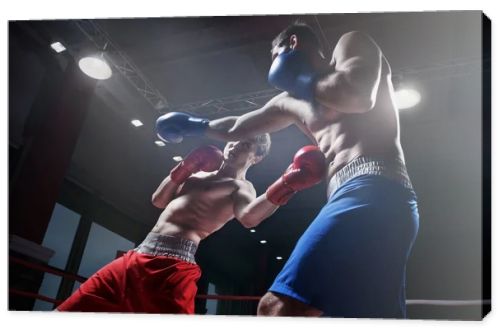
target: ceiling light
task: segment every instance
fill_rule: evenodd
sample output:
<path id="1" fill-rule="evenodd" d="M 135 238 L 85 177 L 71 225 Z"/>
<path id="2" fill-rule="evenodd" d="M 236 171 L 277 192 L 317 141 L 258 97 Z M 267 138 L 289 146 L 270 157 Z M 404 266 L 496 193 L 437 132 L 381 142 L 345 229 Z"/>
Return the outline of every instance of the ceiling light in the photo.
<path id="1" fill-rule="evenodd" d="M 268 242 L 265 240 L 260 240 L 261 245 L 262 244 L 266 244 Z"/>
<path id="2" fill-rule="evenodd" d="M 100 80 L 104 80 L 110 78 L 112 74 L 112 70 L 106 61 L 101 57 L 95 56 L 90 57 L 85 57 L 79 60 L 79 65 L 80 69 L 87 75 L 95 79 Z"/>
<path id="3" fill-rule="evenodd" d="M 135 119 L 131 121 L 131 124 L 135 126 L 135 127 L 139 127 L 143 125 L 143 123 L 139 120 Z"/>
<path id="4" fill-rule="evenodd" d="M 276 259 L 277 260 L 281 260 L 284 259 L 280 256 L 277 256 Z"/>
<path id="5" fill-rule="evenodd" d="M 418 104 L 421 100 L 421 96 L 419 92 L 413 89 L 409 89 L 405 88 L 406 89 L 401 89 L 395 92 L 395 100 L 396 104 L 399 109 L 406 109 L 411 108 Z"/>
<path id="6" fill-rule="evenodd" d="M 166 144 L 162 141 L 155 141 L 155 144 L 160 147 L 166 146 L 164 145 Z"/>
<path id="7" fill-rule="evenodd" d="M 174 156 L 172 159 L 177 162 L 179 162 L 183 160 L 184 159 L 180 156 Z"/>
<path id="8" fill-rule="evenodd" d="M 50 45 L 52 49 L 58 53 L 60 53 L 66 50 L 66 49 L 62 43 L 58 42 L 55 42 Z"/>
<path id="9" fill-rule="evenodd" d="M 254 229 L 250 229 L 251 234 L 252 233 L 255 233 L 257 231 Z"/>

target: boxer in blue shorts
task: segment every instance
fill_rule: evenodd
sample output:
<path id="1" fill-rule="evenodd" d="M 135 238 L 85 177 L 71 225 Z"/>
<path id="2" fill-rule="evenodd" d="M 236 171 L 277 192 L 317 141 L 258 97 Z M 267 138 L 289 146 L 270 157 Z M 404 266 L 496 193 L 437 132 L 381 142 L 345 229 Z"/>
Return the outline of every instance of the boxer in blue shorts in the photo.
<path id="1" fill-rule="evenodd" d="M 350 174 L 350 178 L 340 185 L 336 190 L 331 192 L 329 200 L 299 240 L 288 261 L 269 290 L 274 293 L 288 296 L 322 311 L 324 316 L 347 317 L 371 317 L 400 318 L 405 316 L 405 264 L 418 227 L 418 214 L 415 195 L 403 168 L 400 174 L 393 173 L 396 166 L 385 166 L 382 161 L 360 158 L 350 163 L 338 173 Z M 371 170 L 366 174 L 354 176 L 364 168 L 371 168 L 376 165 L 380 170 Z M 331 184 L 339 180 L 336 174 Z"/>
<path id="2" fill-rule="evenodd" d="M 354 31 L 343 34 L 338 41 L 330 58 L 325 57 L 317 37 L 310 27 L 302 23 L 294 23 L 281 32 L 273 41 L 271 51 L 272 63 L 268 77 L 270 83 L 283 92 L 274 97 L 261 108 L 243 115 L 212 120 L 202 119 L 183 113 L 172 113 L 162 116 L 158 121 L 159 135 L 167 141 L 180 142 L 184 136 L 203 136 L 225 141 L 238 140 L 266 132 L 275 132 L 295 124 L 325 155 L 327 166 L 326 176 L 328 184 L 327 203 L 299 240 L 287 263 L 259 304 L 258 315 L 358 317 L 378 317 L 405 318 L 405 275 L 406 263 L 418 231 L 418 212 L 416 198 L 406 169 L 404 153 L 401 145 L 398 109 L 395 102 L 390 65 L 376 42 L 365 33 Z M 276 206 L 285 204 L 268 195 L 267 199 Z"/>

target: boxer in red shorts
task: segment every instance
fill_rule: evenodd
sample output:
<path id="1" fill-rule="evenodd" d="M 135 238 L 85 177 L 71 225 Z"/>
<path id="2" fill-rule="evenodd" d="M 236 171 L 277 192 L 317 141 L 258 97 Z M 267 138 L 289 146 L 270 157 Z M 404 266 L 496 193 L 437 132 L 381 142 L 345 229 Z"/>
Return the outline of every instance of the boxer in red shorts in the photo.
<path id="1" fill-rule="evenodd" d="M 248 228 L 254 227 L 270 215 L 297 192 L 320 182 L 326 170 L 324 155 L 314 146 L 305 147 L 295 154 L 294 162 L 278 180 L 268 188 L 266 193 L 258 197 L 253 186 L 246 178 L 248 168 L 262 160 L 269 151 L 270 139 L 268 133 L 249 140 L 228 143 L 223 152 L 213 146 L 204 146 L 194 150 L 169 173 L 152 196 L 152 204 L 164 210 L 152 230 L 138 247 L 102 268 L 81 285 L 75 293 L 57 307 L 57 311 L 163 313 L 180 313 L 193 314 L 197 285 L 201 273 L 194 256 L 199 242 L 225 225 L 231 219 L 235 218 Z"/>

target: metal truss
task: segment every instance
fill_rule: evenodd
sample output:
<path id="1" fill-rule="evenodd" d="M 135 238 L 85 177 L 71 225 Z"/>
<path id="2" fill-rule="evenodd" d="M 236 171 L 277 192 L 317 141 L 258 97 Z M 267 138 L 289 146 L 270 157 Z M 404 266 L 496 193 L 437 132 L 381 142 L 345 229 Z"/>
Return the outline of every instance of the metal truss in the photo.
<path id="1" fill-rule="evenodd" d="M 204 116 L 230 114 L 236 116 L 261 107 L 271 98 L 281 91 L 274 89 L 265 90 L 209 100 L 172 106 L 168 107 L 166 111 L 178 111 L 187 112 Z M 436 63 L 426 67 L 412 68 L 400 70 L 393 73 L 393 79 L 399 83 L 405 80 L 417 78 L 420 81 L 426 81 L 467 76 L 480 72 L 483 59 L 477 58 L 462 58 L 460 59 L 452 59 L 444 63 Z"/>
<path id="2" fill-rule="evenodd" d="M 488 59 L 484 59 L 477 57 L 473 57 L 469 58 L 463 58 L 449 59 L 448 61 L 440 63 L 436 63 L 426 66 L 404 69 L 395 72 L 393 75 L 397 80 L 404 80 L 408 78 L 416 78 L 420 81 L 430 81 L 442 79 L 458 78 L 459 77 L 469 76 L 480 73 L 483 65 L 488 65 L 485 63 L 491 61 Z"/>
<path id="3" fill-rule="evenodd" d="M 202 115 L 204 116 L 226 114 L 230 113 L 233 115 L 239 115 L 261 107 L 271 98 L 279 93 L 280 91 L 276 89 L 269 89 L 260 91 L 247 93 L 220 98 L 174 106 L 167 108 L 167 111 L 179 111 Z"/>
<path id="4" fill-rule="evenodd" d="M 77 26 L 97 48 L 103 55 L 107 61 L 112 64 L 114 68 L 126 78 L 137 91 L 155 110 L 159 111 L 169 106 L 167 101 L 146 77 L 127 55 L 113 42 L 105 31 L 93 20 L 75 20 Z"/>
<path id="5" fill-rule="evenodd" d="M 270 89 L 201 101 L 175 105 L 169 105 L 166 100 L 125 53 L 118 48 L 103 29 L 94 20 L 79 20 L 75 22 L 78 27 L 99 50 L 105 51 L 104 56 L 134 87 L 156 111 L 162 113 L 166 112 L 179 111 L 206 116 L 215 115 L 220 116 L 225 114 L 238 115 L 260 108 L 271 98 L 281 91 L 274 89 Z M 416 67 L 394 71 L 393 76 L 395 83 L 415 78 L 421 81 L 427 81 L 468 76 L 478 73 L 482 70 L 483 61 L 487 62 L 491 60 L 484 60 L 477 58 L 461 58 L 451 59 L 443 63 L 435 63 L 428 66 Z"/>

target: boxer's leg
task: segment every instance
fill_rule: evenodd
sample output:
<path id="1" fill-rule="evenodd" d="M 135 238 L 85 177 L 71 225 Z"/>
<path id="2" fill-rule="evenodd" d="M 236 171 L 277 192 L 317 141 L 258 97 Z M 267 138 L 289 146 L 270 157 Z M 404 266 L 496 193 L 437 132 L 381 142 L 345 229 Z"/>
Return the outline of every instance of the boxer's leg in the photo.
<path id="1" fill-rule="evenodd" d="M 134 312 L 155 313 L 184 314 L 194 314 L 194 303 L 197 290 L 196 283 L 201 275 L 201 271 L 198 265 L 191 263 L 172 257 L 157 255 L 159 256 L 137 253 L 132 254 L 127 273 L 127 281 L 129 293 L 127 294 L 124 302 L 130 310 Z"/>
<path id="2" fill-rule="evenodd" d="M 99 270 L 88 279 L 67 299 L 57 307 L 57 311 L 90 312 L 126 312 L 122 299 L 125 282 L 126 259 L 128 258 L 128 254 L 125 255 L 113 261 Z"/>
<path id="3" fill-rule="evenodd" d="M 401 294 L 404 284 L 404 275 L 406 260 L 418 227 L 413 208 L 414 200 L 410 192 L 402 188 L 399 184 L 381 177 L 368 176 L 354 179 L 337 192 L 324 207 L 299 240 L 286 264 L 276 278 L 269 291 L 276 296 L 282 295 L 322 311 L 323 315 L 346 317 L 378 317 L 395 318 L 404 317 L 404 298 Z M 286 314 L 286 307 L 292 302 L 284 298 L 272 298 L 267 295 L 260 309 L 260 314 L 269 314 L 279 307 Z M 294 311 L 296 316 L 298 306 Z M 308 312 L 307 308 L 301 312 Z"/>
<path id="4" fill-rule="evenodd" d="M 268 293 L 261 299 L 258 309 L 258 315 L 293 316 L 320 316 L 325 312 L 320 307 L 323 303 L 318 303 L 317 296 L 327 289 L 318 281 L 323 273 L 325 262 L 325 258 L 330 255 L 319 245 L 324 244 L 323 239 L 318 232 L 318 225 L 322 231 L 327 226 L 323 223 L 329 219 L 325 215 L 328 211 L 325 207 L 323 209 L 300 238 L 288 260 L 270 288 Z"/>
<path id="5" fill-rule="evenodd" d="M 316 317 L 321 316 L 323 312 L 311 306 L 301 302 L 293 298 L 275 293 L 267 292 L 261 299 L 258 306 L 257 315 L 262 316 L 307 316 Z"/>

